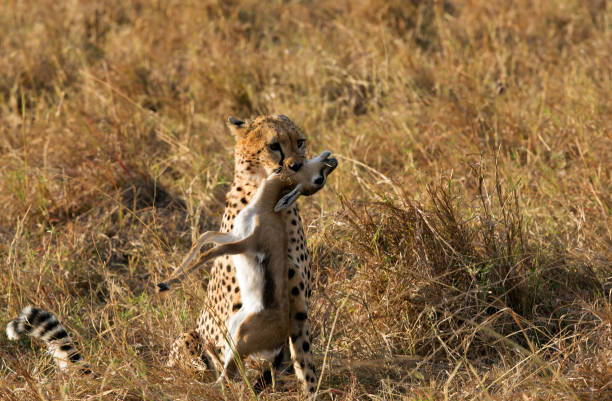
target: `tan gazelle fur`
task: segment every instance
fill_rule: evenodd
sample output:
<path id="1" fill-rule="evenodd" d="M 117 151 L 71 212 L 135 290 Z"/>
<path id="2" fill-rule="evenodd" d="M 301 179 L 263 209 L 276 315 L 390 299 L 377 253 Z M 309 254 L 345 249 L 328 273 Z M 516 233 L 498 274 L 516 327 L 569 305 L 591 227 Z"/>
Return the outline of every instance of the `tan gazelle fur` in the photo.
<path id="1" fill-rule="evenodd" d="M 165 291 L 211 259 L 227 254 L 231 255 L 236 268 L 237 280 L 242 292 L 242 308 L 227 321 L 227 334 L 232 343 L 226 346 L 224 362 L 224 375 L 234 367 L 234 350 L 240 358 L 257 353 L 265 359 L 273 359 L 275 352 L 288 340 L 290 327 L 289 316 L 288 262 L 286 250 L 288 241 L 284 222 L 279 212 L 293 205 L 300 195 L 310 195 L 318 191 L 325 184 L 327 175 L 337 167 L 337 161 L 329 157 L 331 153 L 327 151 L 308 161 L 296 172 L 286 169 L 272 174 L 260 185 L 254 198 L 236 217 L 232 231 L 227 233 L 209 231 L 202 235 L 180 266 L 166 282 L 158 284 L 159 291 Z M 216 246 L 199 256 L 200 247 L 212 241 Z"/>

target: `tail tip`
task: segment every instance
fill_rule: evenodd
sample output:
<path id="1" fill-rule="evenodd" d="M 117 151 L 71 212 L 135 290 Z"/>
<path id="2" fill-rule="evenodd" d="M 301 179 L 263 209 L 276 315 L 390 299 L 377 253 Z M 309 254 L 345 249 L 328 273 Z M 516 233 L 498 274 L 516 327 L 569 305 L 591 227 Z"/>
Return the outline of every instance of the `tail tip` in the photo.
<path id="1" fill-rule="evenodd" d="M 10 322 L 9 322 L 6 328 L 6 332 L 8 339 L 12 341 L 16 341 L 20 339 L 22 337 L 21 336 L 16 327 L 17 323 L 18 322 L 12 321 Z"/>
<path id="2" fill-rule="evenodd" d="M 28 305 L 24 307 L 20 313 L 20 315 L 25 316 L 29 316 L 35 308 L 35 307 L 31 305 Z"/>

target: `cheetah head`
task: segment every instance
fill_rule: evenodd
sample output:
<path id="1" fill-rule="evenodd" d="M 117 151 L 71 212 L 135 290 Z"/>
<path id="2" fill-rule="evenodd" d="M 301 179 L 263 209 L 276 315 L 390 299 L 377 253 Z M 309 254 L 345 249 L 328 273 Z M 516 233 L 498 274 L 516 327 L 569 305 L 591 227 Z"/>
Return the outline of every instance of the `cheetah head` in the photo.
<path id="1" fill-rule="evenodd" d="M 263 179 L 280 167 L 289 169 L 297 172 L 304 165 L 306 149 L 306 138 L 302 131 L 286 116 L 282 115 L 259 116 L 252 120 L 242 121 L 230 116 L 227 125 L 236 138 L 235 155 L 236 171 L 240 171 L 249 175 L 254 175 Z"/>

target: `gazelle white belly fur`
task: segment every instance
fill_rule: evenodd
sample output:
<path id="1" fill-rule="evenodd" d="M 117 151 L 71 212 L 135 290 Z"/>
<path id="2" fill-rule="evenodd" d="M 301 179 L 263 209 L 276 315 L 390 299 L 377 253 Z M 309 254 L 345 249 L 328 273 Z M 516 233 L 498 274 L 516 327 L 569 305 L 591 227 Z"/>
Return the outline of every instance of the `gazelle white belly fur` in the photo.
<path id="1" fill-rule="evenodd" d="M 265 258 L 265 254 L 260 252 L 246 252 L 238 255 L 232 255 L 232 260 L 236 269 L 236 277 L 241 294 L 242 300 L 242 305 L 236 314 L 231 317 L 227 323 L 227 328 L 233 341 L 241 322 L 249 315 L 263 310 L 264 273 L 262 263 Z M 250 204 L 240 212 L 236 218 L 232 232 L 237 241 L 247 237 L 252 234 L 255 227 L 255 210 Z"/>
<path id="2" fill-rule="evenodd" d="M 240 325 L 250 314 L 259 312 L 264 309 L 263 294 L 265 284 L 264 279 L 264 271 L 263 262 L 266 256 L 263 252 L 248 252 L 232 256 L 232 260 L 236 270 L 237 281 L 241 290 L 242 305 L 238 312 L 231 317 L 227 323 L 228 332 L 233 341 Z M 254 208 L 249 205 L 239 213 L 236 218 L 232 232 L 237 240 L 245 238 L 252 234 L 255 224 L 254 218 L 256 214 Z M 272 350 L 269 352 L 262 352 L 253 356 L 269 360 L 273 359 L 279 350 Z M 226 360 L 230 356 L 226 354 Z"/>
<path id="3" fill-rule="evenodd" d="M 247 313 L 262 311 L 263 307 L 264 273 L 262 263 L 265 258 L 265 254 L 258 252 L 248 252 L 241 254 L 231 256 L 236 270 L 237 280 L 241 290 L 242 302 L 242 309 Z M 234 223 L 234 227 L 231 233 L 239 240 L 245 238 L 252 234 L 255 227 L 255 218 L 256 212 L 250 203 L 238 215 Z"/>

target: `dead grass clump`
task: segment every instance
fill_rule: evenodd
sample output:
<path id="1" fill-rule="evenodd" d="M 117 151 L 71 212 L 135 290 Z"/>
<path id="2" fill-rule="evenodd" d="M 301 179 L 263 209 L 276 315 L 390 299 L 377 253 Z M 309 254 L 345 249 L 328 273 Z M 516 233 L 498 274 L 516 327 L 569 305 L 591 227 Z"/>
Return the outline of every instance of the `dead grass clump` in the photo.
<path id="1" fill-rule="evenodd" d="M 317 264 L 324 269 L 320 278 L 331 297 L 316 304 L 323 321 L 314 331 L 326 341 L 333 336 L 335 353 L 360 356 L 355 360 L 330 362 L 332 366 L 350 366 L 336 374 L 346 380 L 348 371 L 356 375 L 369 392 L 382 383 L 370 382 L 368 372 L 375 367 L 393 381 L 390 389 L 415 389 L 415 384 L 423 379 L 445 383 L 432 394 L 447 393 L 451 382 L 456 396 L 472 398 L 479 390 L 473 386 L 479 372 L 488 371 L 481 383 L 486 392 L 531 398 L 533 394 L 527 389 L 548 386 L 547 392 L 563 399 L 582 399 L 584 394 L 608 394 L 609 348 L 606 338 L 610 337 L 610 319 L 600 308 L 601 296 L 611 290 L 604 282 L 609 271 L 607 262 L 593 264 L 558 245 L 564 240 L 535 236 L 525 216 L 517 186 L 509 186 L 497 169 L 491 179 L 480 163 L 472 166 L 472 175 L 462 185 L 476 189 L 474 200 L 467 203 L 452 180 L 430 186 L 427 198 L 419 202 L 412 200 L 397 187 L 398 197 L 380 192 L 378 202 L 344 201 L 343 223 L 334 226 L 345 240 L 340 243 L 330 238 L 328 246 L 317 250 Z M 340 328 L 330 333 L 331 321 L 337 314 Z M 593 383 L 589 393 L 585 393 L 584 380 Z M 595 376 L 586 375 L 585 360 Z M 514 373 L 507 371 L 512 367 L 523 366 Z M 520 380 L 520 384 L 509 384 L 505 380 Z M 424 388 L 424 396 L 436 386 Z"/>
<path id="2" fill-rule="evenodd" d="M 78 227 L 85 232 L 91 231 L 92 226 L 98 227 L 94 236 L 85 236 L 75 243 L 73 259 L 82 263 L 86 261 L 89 268 L 85 270 L 75 269 L 72 273 L 76 286 L 73 290 L 85 296 L 93 290 L 93 295 L 102 301 L 108 295 L 103 280 L 91 276 L 102 272 L 113 275 L 122 282 L 122 286 L 134 295 L 146 292 L 153 281 L 151 265 L 146 266 L 143 261 L 155 254 L 157 259 L 153 271 L 163 275 L 169 267 L 168 254 L 180 247 L 188 249 L 191 243 L 192 228 L 201 232 L 216 227 L 216 221 L 209 217 L 203 209 L 199 208 L 190 217 L 184 200 L 172 194 L 159 182 L 146 175 L 125 183 L 122 189 L 109 196 L 94 210 L 79 218 Z M 102 287 L 92 288 L 88 283 L 102 283 Z"/>
<path id="3" fill-rule="evenodd" d="M 400 325 L 396 330 L 411 334 L 406 337 L 400 337 L 393 347 L 402 352 L 411 351 L 440 358 L 461 355 L 497 356 L 506 345 L 517 344 L 525 348 L 543 345 L 569 326 L 581 331 L 594 323 L 594 317 L 586 318 L 581 302 L 591 302 L 604 288 L 595 272 L 587 265 L 575 265 L 567 253 L 529 236 L 525 228 L 517 192 L 506 188 L 497 176 L 492 188 L 488 187 L 482 171 L 478 171 L 478 205 L 473 209 L 463 210 L 451 184 L 429 188 L 429 201 L 424 206 L 405 198 L 397 202 L 347 203 L 347 220 L 353 228 L 351 241 L 361 266 L 358 273 L 367 289 L 368 298 L 375 301 L 371 307 L 378 316 L 373 320 L 395 321 Z M 576 318 L 582 322 L 575 328 Z"/>
<path id="4" fill-rule="evenodd" d="M 152 207 L 176 210 L 186 210 L 185 202 L 181 199 L 173 196 L 159 183 L 154 180 L 150 177 L 147 177 L 125 184 L 121 193 L 122 204 L 127 208 L 133 211 L 137 211 L 146 208 Z"/>

